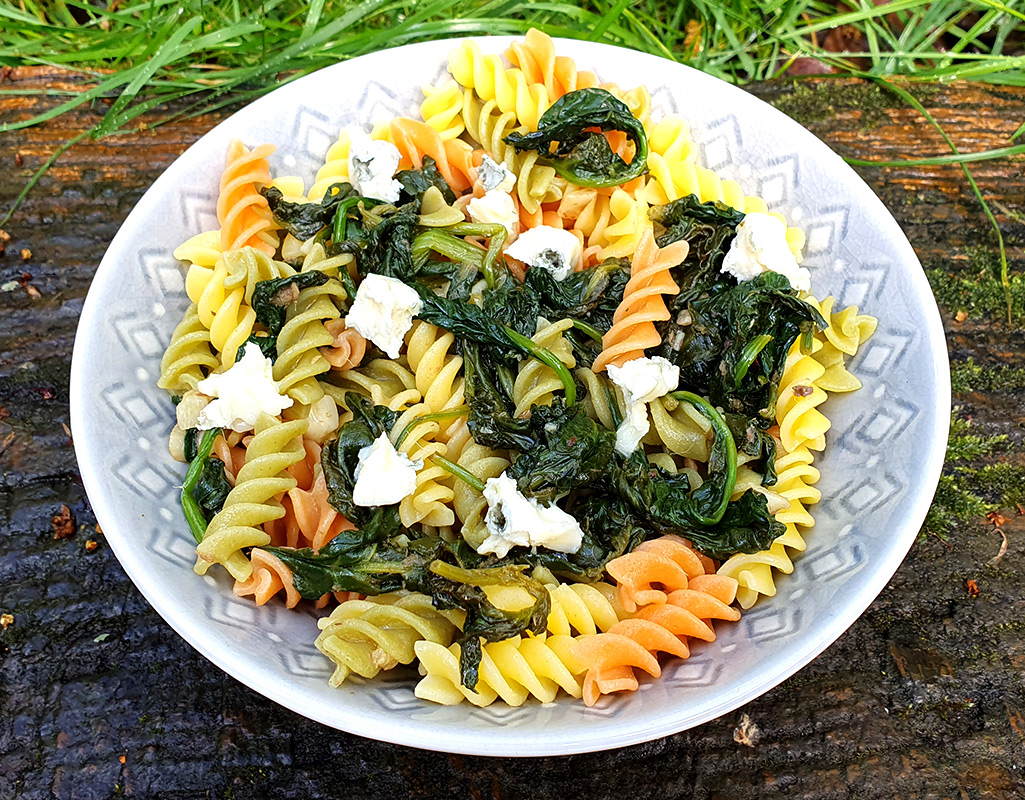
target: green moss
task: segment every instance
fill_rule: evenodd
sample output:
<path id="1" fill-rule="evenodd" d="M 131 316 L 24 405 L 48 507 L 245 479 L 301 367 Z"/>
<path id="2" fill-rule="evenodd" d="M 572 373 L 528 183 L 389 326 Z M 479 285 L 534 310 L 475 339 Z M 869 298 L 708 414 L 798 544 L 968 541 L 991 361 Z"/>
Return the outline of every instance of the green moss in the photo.
<path id="1" fill-rule="evenodd" d="M 858 83 L 822 81 L 813 84 L 795 83 L 792 92 L 772 102 L 775 107 L 802 124 L 834 118 L 839 111 L 856 110 L 861 112 L 860 120 L 863 130 L 872 127 L 885 118 L 885 110 L 893 105 L 892 97 L 884 92 L 880 87 L 872 83 Z"/>
<path id="2" fill-rule="evenodd" d="M 943 538 L 959 522 L 976 521 L 981 522 L 987 513 L 998 508 L 1010 507 L 1025 498 L 1025 464 L 1021 463 L 1020 446 L 1011 444 L 1005 435 L 990 436 L 973 433 L 971 422 L 955 415 L 952 419 L 945 466 L 934 499 L 923 526 L 923 533 L 930 533 Z"/>
<path id="3" fill-rule="evenodd" d="M 967 361 L 952 363 L 951 368 L 952 391 L 956 394 L 964 394 L 974 392 L 989 392 L 1025 389 L 1025 369 L 1003 365 L 992 367 L 984 367 L 976 364 L 970 357 Z"/>
<path id="4" fill-rule="evenodd" d="M 1006 305 L 1004 289 L 999 279 L 986 269 L 967 276 L 942 269 L 932 269 L 925 272 L 940 307 L 951 312 L 963 311 L 973 318 L 993 317 L 1002 319 L 1006 318 Z M 1009 279 L 1015 321 L 1025 320 L 1025 278 L 1015 273 Z"/>

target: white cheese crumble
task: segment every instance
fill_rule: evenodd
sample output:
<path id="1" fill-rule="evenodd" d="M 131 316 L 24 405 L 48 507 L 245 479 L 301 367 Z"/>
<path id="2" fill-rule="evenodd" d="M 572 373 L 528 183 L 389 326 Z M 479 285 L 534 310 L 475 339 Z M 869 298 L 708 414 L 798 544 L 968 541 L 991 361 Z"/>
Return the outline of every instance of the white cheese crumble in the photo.
<path id="1" fill-rule="evenodd" d="M 225 372 L 211 375 L 197 384 L 197 391 L 215 398 L 199 412 L 197 427 L 202 430 L 220 427 L 242 432 L 253 430 L 261 413 L 277 416 L 285 409 L 293 405 L 292 399 L 281 395 L 277 383 L 273 378 L 273 364 L 261 351 L 257 343 L 247 342 L 242 357 Z"/>
<path id="2" fill-rule="evenodd" d="M 680 368 L 661 356 L 637 358 L 627 362 L 621 368 L 610 364 L 607 369 L 610 379 L 623 390 L 626 407 L 625 418 L 617 430 L 616 450 L 626 457 L 637 448 L 641 440 L 648 432 L 650 425 L 647 412 L 647 404 L 676 389 L 679 382 Z"/>
<path id="3" fill-rule="evenodd" d="M 779 218 L 763 213 L 749 213 L 737 227 L 737 233 L 724 259 L 721 271 L 735 276 L 739 282 L 747 281 L 766 271 L 773 271 L 785 275 L 796 290 L 810 291 L 810 273 L 806 268 L 800 267 L 786 240 L 786 226 Z"/>
<path id="4" fill-rule="evenodd" d="M 353 501 L 355 505 L 366 507 L 388 505 L 400 502 L 404 498 L 414 493 L 416 486 L 416 473 L 424 465 L 422 460 L 412 461 L 403 453 L 399 453 L 392 444 L 387 434 L 383 432 L 372 444 L 361 448 L 358 454 L 358 463 L 354 471 Z"/>
<path id="5" fill-rule="evenodd" d="M 532 498 L 528 499 L 518 490 L 515 479 L 504 474 L 487 480 L 483 494 L 489 505 L 485 520 L 489 535 L 477 548 L 477 553 L 484 554 L 494 553 L 499 558 L 505 557 L 513 546 L 542 547 L 559 552 L 574 553 L 581 548 L 583 534 L 578 522 L 571 515 L 554 505 L 545 507 Z"/>
<path id="6" fill-rule="evenodd" d="M 515 234 L 518 229 L 519 222 L 517 208 L 511 195 L 503 191 L 493 190 L 485 193 L 484 197 L 471 199 L 466 207 L 473 222 L 483 224 L 502 224 L 511 236 Z"/>
<path id="7" fill-rule="evenodd" d="M 360 128 L 353 127 L 348 129 L 350 144 L 348 160 L 349 178 L 352 184 L 362 196 L 393 203 L 399 200 L 402 185 L 393 178 L 401 159 L 400 151 L 390 142 L 374 140 Z"/>
<path id="8" fill-rule="evenodd" d="M 484 155 L 477 173 L 481 186 L 485 192 L 498 191 L 508 194 L 512 192 L 517 176 L 503 165 L 497 162 L 488 155 Z"/>
<path id="9" fill-rule="evenodd" d="M 345 319 L 346 327 L 353 329 L 387 353 L 390 358 L 397 359 L 405 334 L 411 329 L 413 317 L 422 310 L 422 302 L 416 291 L 398 279 L 370 273 L 364 278 L 357 291 L 356 297 Z"/>
<path id="10" fill-rule="evenodd" d="M 550 271 L 556 280 L 564 280 L 582 260 L 582 249 L 579 239 L 570 231 L 542 225 L 530 229 L 522 233 L 516 241 L 505 250 L 509 256 L 523 262 L 531 267 L 539 267 Z"/>

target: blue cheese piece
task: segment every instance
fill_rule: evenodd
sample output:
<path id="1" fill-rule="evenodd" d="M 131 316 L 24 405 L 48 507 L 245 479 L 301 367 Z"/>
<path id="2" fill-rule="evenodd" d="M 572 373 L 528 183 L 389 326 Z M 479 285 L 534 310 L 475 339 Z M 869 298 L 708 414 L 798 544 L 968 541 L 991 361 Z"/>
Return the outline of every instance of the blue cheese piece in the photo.
<path id="1" fill-rule="evenodd" d="M 402 186 L 394 177 L 402 156 L 397 148 L 389 142 L 374 140 L 360 128 L 349 128 L 348 132 L 350 137 L 350 146 L 348 160 L 350 182 L 362 196 L 390 203 L 398 202 Z"/>
<path id="2" fill-rule="evenodd" d="M 488 155 L 484 155 L 480 166 L 477 171 L 478 180 L 485 193 L 493 191 L 502 192 L 508 194 L 512 192 L 516 181 L 516 175 L 503 165 L 497 162 Z"/>
<path id="3" fill-rule="evenodd" d="M 394 504 L 414 493 L 416 487 L 417 471 L 423 467 L 423 460 L 412 461 L 404 454 L 397 451 L 386 433 L 382 433 L 373 443 L 360 449 L 354 475 L 353 504 L 363 507 L 370 507 Z"/>
<path id="4" fill-rule="evenodd" d="M 580 264 L 582 257 L 582 248 L 579 240 L 575 234 L 567 230 L 541 225 L 523 232 L 512 245 L 507 248 L 506 254 L 530 266 L 548 270 L 556 280 L 564 280 Z"/>
<path id="5" fill-rule="evenodd" d="M 621 366 L 609 365 L 607 369 L 609 378 L 622 389 L 626 406 L 625 418 L 616 432 L 616 451 L 627 457 L 638 447 L 641 440 L 648 432 L 650 425 L 647 412 L 647 404 L 676 389 L 679 382 L 680 368 L 661 356 L 632 359 Z"/>
<path id="6" fill-rule="evenodd" d="M 413 318 L 422 308 L 422 302 L 416 291 L 398 279 L 370 273 L 364 278 L 357 291 L 356 297 L 345 319 L 346 327 L 353 329 L 380 348 L 392 359 L 397 358 L 405 335 L 411 328 Z"/>
<path id="7" fill-rule="evenodd" d="M 197 426 L 201 431 L 219 427 L 241 432 L 253 430 L 259 417 L 263 412 L 275 417 L 293 404 L 292 398 L 281 396 L 277 382 L 273 378 L 273 366 L 270 360 L 264 356 L 257 344 L 250 342 L 245 345 L 242 357 L 225 372 L 211 375 L 197 384 L 198 392 L 215 398 L 199 412 Z"/>
<path id="8" fill-rule="evenodd" d="M 749 213 L 737 227 L 737 233 L 723 261 L 721 271 L 732 275 L 742 282 L 750 280 L 767 271 L 773 271 L 785 275 L 796 290 L 810 292 L 810 273 L 806 268 L 800 267 L 786 239 L 786 226 L 779 218 L 765 213 Z"/>
<path id="9" fill-rule="evenodd" d="M 488 479 L 483 494 L 489 506 L 485 521 L 489 535 L 477 548 L 479 554 L 494 554 L 500 558 L 505 557 L 513 546 L 541 547 L 560 552 L 575 553 L 581 548 L 583 533 L 575 518 L 555 505 L 547 506 L 540 505 L 535 498 L 526 498 L 518 489 L 516 481 L 504 473 L 497 477 Z"/>

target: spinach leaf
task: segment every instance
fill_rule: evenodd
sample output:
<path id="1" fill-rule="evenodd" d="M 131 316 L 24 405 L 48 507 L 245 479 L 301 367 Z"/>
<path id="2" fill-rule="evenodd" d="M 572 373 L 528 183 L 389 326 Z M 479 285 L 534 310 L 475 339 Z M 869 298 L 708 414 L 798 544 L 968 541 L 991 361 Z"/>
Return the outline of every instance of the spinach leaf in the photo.
<path id="1" fill-rule="evenodd" d="M 385 218 L 369 230 L 365 244 L 358 259 L 362 274 L 374 273 L 408 282 L 416 273 L 413 260 L 413 240 L 417 233 L 418 219 L 417 212 L 410 205 Z"/>
<path id="2" fill-rule="evenodd" d="M 505 472 L 517 480 L 518 489 L 529 497 L 533 497 L 546 504 L 550 504 L 574 488 L 600 485 L 608 474 L 615 455 L 615 434 L 602 427 L 588 417 L 582 403 L 567 407 L 559 397 L 549 406 L 533 405 L 526 434 L 533 442 Z"/>
<path id="3" fill-rule="evenodd" d="M 261 194 L 266 198 L 271 211 L 278 222 L 295 238 L 304 241 L 314 237 L 318 233 L 331 225 L 338 205 L 348 198 L 359 197 L 354 188 L 347 181 L 331 185 L 319 203 L 294 203 L 284 200 L 282 192 L 273 186 L 268 186 L 261 190 Z"/>
<path id="4" fill-rule="evenodd" d="M 262 354 L 273 363 L 277 360 L 277 336 L 257 333 L 253 332 L 247 339 L 242 346 L 237 349 L 235 357 L 236 362 L 244 356 L 245 345 L 251 342 L 255 344 L 259 347 Z"/>
<path id="5" fill-rule="evenodd" d="M 372 406 L 370 401 L 353 392 L 347 392 L 344 397 L 345 405 L 354 414 L 353 419 L 339 428 L 338 437 L 325 445 L 320 456 L 328 491 L 328 501 L 333 507 L 365 532 L 372 534 L 378 540 L 398 532 L 400 528 L 397 504 L 373 507 L 358 506 L 354 504 L 352 495 L 355 484 L 354 473 L 359 460 L 359 450 L 370 445 L 383 433 L 390 431 L 399 415 L 384 406 Z"/>
<path id="6" fill-rule="evenodd" d="M 496 449 L 514 449 L 524 451 L 532 447 L 535 442 L 530 434 L 530 421 L 513 417 L 515 405 L 512 401 L 513 376 L 501 359 L 489 349 L 469 340 L 463 343 L 465 390 L 466 401 L 469 407 L 468 426 L 475 442 Z"/>
<path id="7" fill-rule="evenodd" d="M 433 186 L 440 190 L 446 202 L 450 204 L 455 201 L 456 195 L 444 179 L 437 167 L 436 160 L 429 156 L 425 156 L 420 169 L 403 170 L 396 173 L 394 178 L 402 185 L 402 194 L 399 202 L 405 202 L 422 197 L 423 193 Z"/>
<path id="8" fill-rule="evenodd" d="M 487 346 L 509 364 L 513 363 L 522 350 L 509 335 L 506 326 L 506 320 L 512 313 L 501 313 L 501 318 L 495 318 L 480 307 L 468 303 L 448 299 L 440 296 L 430 289 L 415 282 L 410 284 L 420 296 L 423 306 L 417 317 L 451 332 L 459 339 Z M 533 322 L 536 328 L 536 314 Z"/>
<path id="9" fill-rule="evenodd" d="M 208 522 L 215 514 L 221 510 L 228 495 L 232 488 L 226 477 L 224 461 L 214 456 L 209 456 L 203 465 L 198 481 L 192 491 L 192 496 L 201 509 Z"/>
<path id="10" fill-rule="evenodd" d="M 189 428 L 184 431 L 183 451 L 186 461 L 190 462 L 195 459 L 197 452 L 198 428 Z"/>
<path id="11" fill-rule="evenodd" d="M 538 635 L 545 631 L 550 608 L 550 596 L 544 585 L 524 573 L 525 566 L 513 565 L 476 569 L 468 569 L 438 560 L 431 564 L 426 586 L 419 590 L 431 595 L 437 608 L 461 608 L 467 612 L 463 635 L 459 638 L 461 681 L 467 688 L 474 689 L 477 684 L 482 641 L 500 641 L 518 636 L 527 631 Z M 497 608 L 488 600 L 483 586 L 517 586 L 525 589 L 534 600 L 533 604 L 523 609 L 512 611 Z"/>
<path id="12" fill-rule="evenodd" d="M 774 413 L 779 384 L 788 351 L 797 337 L 826 325 L 817 310 L 799 299 L 784 275 L 768 271 L 735 286 L 721 280 L 685 303 L 686 316 L 676 313 L 661 329 L 663 340 L 659 354 L 681 367 L 681 384 L 708 396 L 712 403 L 730 412 L 770 419 Z M 751 359 L 753 346 L 757 348 L 755 358 Z"/>
<path id="13" fill-rule="evenodd" d="M 512 133 L 503 140 L 518 151 L 533 150 L 540 154 L 542 162 L 553 166 L 559 175 L 574 185 L 593 187 L 607 187 L 619 185 L 645 173 L 648 153 L 647 137 L 642 125 L 632 114 L 627 106 L 605 89 L 592 88 L 569 92 L 558 99 L 540 118 L 537 131 L 525 134 Z M 596 131 L 623 131 L 635 145 L 635 153 L 630 164 L 614 153 L 605 137 Z"/>
<path id="14" fill-rule="evenodd" d="M 736 553 L 755 553 L 769 548 L 774 540 L 785 532 L 785 526 L 775 520 L 768 510 L 766 496 L 749 490 L 736 501 L 730 503 L 725 514 L 716 525 L 702 528 L 692 528 L 685 534 L 699 551 L 712 558 L 723 560 Z"/>
<path id="15" fill-rule="evenodd" d="M 293 584 L 303 598 L 316 599 L 329 592 L 342 591 L 355 591 L 369 596 L 425 585 L 427 569 L 443 553 L 444 543 L 436 538 L 415 540 L 406 546 L 381 543 L 377 532 L 369 529 L 343 531 L 320 550 L 273 547 L 264 548 L 281 559 L 292 570 Z"/>
<path id="16" fill-rule="evenodd" d="M 537 297 L 541 313 L 549 319 L 570 317 L 588 323 L 602 333 L 607 332 L 612 325 L 612 319 L 616 309 L 622 300 L 625 287 L 630 277 L 630 263 L 624 259 L 610 259 L 592 268 L 571 274 L 561 281 L 557 281 L 549 270 L 537 269 L 527 270 L 523 286 Z"/>
<path id="17" fill-rule="evenodd" d="M 252 295 L 251 304 L 256 314 L 256 320 L 264 326 L 276 344 L 276 338 L 285 324 L 287 307 L 298 300 L 299 294 L 303 289 L 323 285 L 330 279 L 326 273 L 316 270 L 280 278 L 257 282 Z M 262 351 L 271 345 L 256 341 Z"/>
<path id="18" fill-rule="evenodd" d="M 482 641 L 501 641 L 529 631 L 538 634 L 544 632 L 550 608 L 550 597 L 543 584 L 524 574 L 525 566 L 507 565 L 485 568 L 465 568 L 458 562 L 465 550 L 436 538 L 381 544 L 374 534 L 358 530 L 343 532 L 318 552 L 308 549 L 266 548 L 292 569 L 294 586 L 304 598 L 315 599 L 330 591 L 355 591 L 371 595 L 406 589 L 427 594 L 438 609 L 463 609 L 467 615 L 460 641 L 462 682 L 471 690 L 477 685 Z M 489 601 L 483 587 L 492 585 L 523 587 L 535 601 L 532 605 L 517 611 L 500 610 Z"/>
<path id="19" fill-rule="evenodd" d="M 655 225 L 657 233 L 656 242 L 660 248 L 685 239 L 689 244 L 689 251 L 682 265 L 673 271 L 673 276 L 685 298 L 689 296 L 689 290 L 702 289 L 717 281 L 735 282 L 732 276 L 720 274 L 723 260 L 736 233 L 736 229 L 745 215 L 723 203 L 712 201 L 702 204 L 696 195 L 688 195 L 663 206 L 653 206 L 648 215 Z"/>
<path id="20" fill-rule="evenodd" d="M 762 462 L 763 484 L 767 486 L 775 485 L 777 479 L 775 468 L 776 441 L 765 429 L 769 421 L 759 418 L 751 418 L 736 414 L 726 413 L 724 416 L 737 445 L 738 452 L 742 452 L 748 456 L 752 462 Z"/>

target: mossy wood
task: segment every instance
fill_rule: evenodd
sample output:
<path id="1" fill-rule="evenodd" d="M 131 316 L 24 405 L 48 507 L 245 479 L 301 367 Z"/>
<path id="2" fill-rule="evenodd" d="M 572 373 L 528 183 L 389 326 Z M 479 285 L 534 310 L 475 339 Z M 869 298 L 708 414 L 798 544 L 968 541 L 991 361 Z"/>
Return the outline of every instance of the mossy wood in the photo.
<path id="1" fill-rule="evenodd" d="M 144 191 L 171 161 L 222 117 L 204 116 L 74 147 L 44 176 L 6 228 L 0 281 L 0 613 L 14 615 L 0 634 L 0 797 L 335 797 L 388 798 L 421 796 L 567 798 L 961 797 L 1000 800 L 1025 796 L 1025 598 L 1025 520 L 1014 504 L 1024 502 L 1025 336 L 1025 160 L 979 162 L 972 171 L 995 212 L 1007 243 L 1015 302 L 1014 326 L 1007 326 L 991 228 L 957 166 L 859 170 L 909 234 L 941 302 L 954 369 L 957 426 L 940 496 L 925 534 L 879 599 L 838 642 L 791 680 L 735 713 L 680 735 L 604 755 L 518 761 L 452 757 L 373 742 L 322 728 L 263 699 L 211 666 L 167 627 L 135 590 L 98 531 L 80 483 L 68 429 L 68 371 L 77 318 L 93 272 L 113 234 Z M 791 114 L 841 154 L 883 160 L 946 154 L 946 146 L 918 115 L 889 94 L 847 79 L 755 85 L 753 92 Z M 1025 90 L 957 84 L 913 89 L 964 151 L 1003 147 L 1021 121 Z M 108 100 L 42 126 L 0 135 L 0 210 L 7 210 L 33 172 L 64 142 L 97 122 Z M 79 79 L 39 67 L 0 72 L 0 89 L 81 91 Z M 0 95 L 0 120 L 25 119 L 61 102 L 58 96 Z M 70 508 L 73 536 L 55 539 L 53 530 L 67 531 L 61 505 Z M 1009 546 L 998 561 L 1003 533 Z"/>

